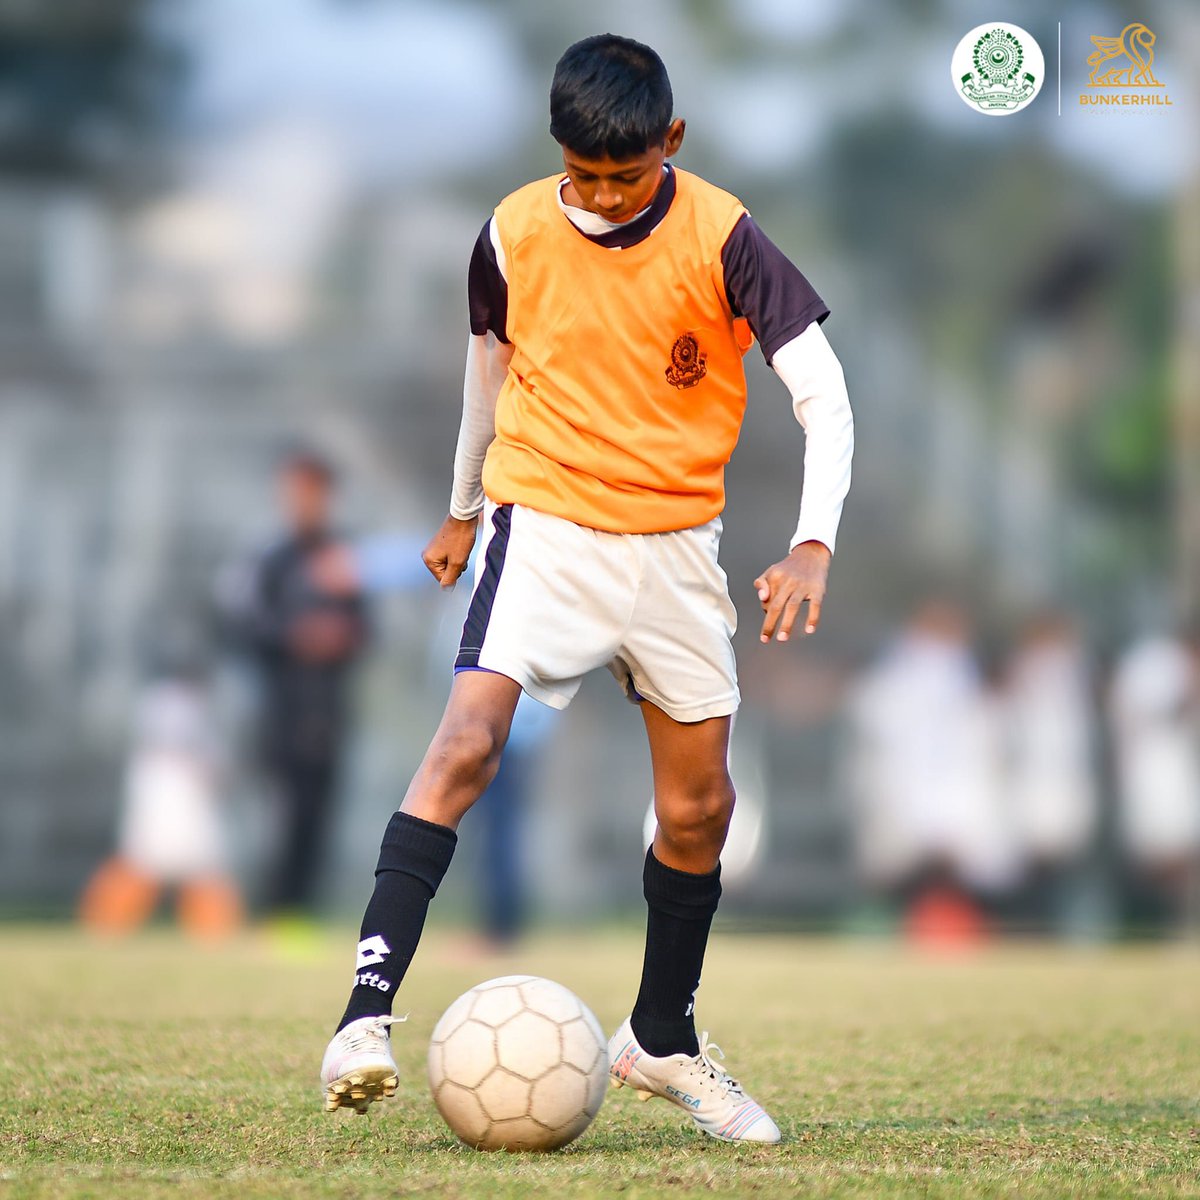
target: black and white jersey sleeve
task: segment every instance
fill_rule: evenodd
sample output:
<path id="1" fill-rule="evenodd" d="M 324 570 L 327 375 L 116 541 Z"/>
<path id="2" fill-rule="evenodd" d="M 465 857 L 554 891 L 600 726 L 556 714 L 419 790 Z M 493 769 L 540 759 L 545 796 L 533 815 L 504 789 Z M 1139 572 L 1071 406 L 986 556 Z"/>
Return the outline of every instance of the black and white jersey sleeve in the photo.
<path id="1" fill-rule="evenodd" d="M 811 324 L 823 322 L 831 311 L 805 276 L 746 213 L 740 218 L 723 246 L 721 257 L 727 299 L 735 316 L 746 318 L 768 364 L 779 348 L 798 336 Z"/>
<path id="2" fill-rule="evenodd" d="M 468 306 L 471 333 L 480 337 L 490 333 L 501 343 L 508 343 L 506 331 L 508 307 L 508 290 L 503 253 L 495 227 L 495 218 L 488 218 L 475 243 L 468 271 Z"/>
<path id="3" fill-rule="evenodd" d="M 845 497 L 850 485 L 854 441 L 853 420 L 842 368 L 820 327 L 831 311 L 801 271 L 766 236 L 747 213 L 738 222 L 722 250 L 722 261 L 727 297 L 734 314 L 747 319 L 765 358 L 791 392 L 795 416 L 805 430 L 804 477 L 799 519 L 790 543 L 790 549 L 804 542 L 821 542 L 833 553 Z"/>
<path id="4" fill-rule="evenodd" d="M 474 518 L 485 506 L 481 477 L 486 454 L 495 433 L 495 408 L 514 349 L 506 337 L 508 290 L 503 250 L 496 232 L 494 217 L 488 219 L 475 243 L 468 270 L 468 309 L 470 329 L 464 377 L 462 417 L 456 446 L 450 514 L 462 520 Z"/>

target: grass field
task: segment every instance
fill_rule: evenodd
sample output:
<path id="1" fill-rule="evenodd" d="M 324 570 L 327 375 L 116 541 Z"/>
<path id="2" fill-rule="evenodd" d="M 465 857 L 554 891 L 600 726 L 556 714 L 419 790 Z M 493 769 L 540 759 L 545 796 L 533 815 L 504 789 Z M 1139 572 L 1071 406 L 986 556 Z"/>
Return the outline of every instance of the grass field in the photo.
<path id="1" fill-rule="evenodd" d="M 1200 1196 L 1200 956 L 1177 946 L 1106 950 L 1005 946 L 957 961 L 923 958 L 901 949 L 779 937 L 717 937 L 710 951 L 699 1014 L 728 1052 L 730 1064 L 777 1117 L 786 1142 L 779 1148 L 736 1147 L 703 1139 L 677 1109 L 612 1092 L 590 1131 L 569 1149 L 551 1156 L 484 1155 L 460 1146 L 439 1121 L 423 1077 L 426 1038 L 445 1004 L 479 979 L 516 970 L 548 975 L 579 991 L 609 1030 L 626 1014 L 640 962 L 639 939 L 621 931 L 538 938 L 510 960 L 470 961 L 447 934 L 427 940 L 399 1005 L 413 1014 L 393 1035 L 403 1080 L 396 1100 L 368 1113 L 323 1115 L 314 1074 L 346 986 L 349 933 L 296 961 L 252 936 L 220 950 L 196 950 L 160 932 L 115 945 L 96 945 L 63 928 L 0 928 L 0 1195 L 18 1197 L 149 1196 L 311 1197 L 808 1196 Z"/>

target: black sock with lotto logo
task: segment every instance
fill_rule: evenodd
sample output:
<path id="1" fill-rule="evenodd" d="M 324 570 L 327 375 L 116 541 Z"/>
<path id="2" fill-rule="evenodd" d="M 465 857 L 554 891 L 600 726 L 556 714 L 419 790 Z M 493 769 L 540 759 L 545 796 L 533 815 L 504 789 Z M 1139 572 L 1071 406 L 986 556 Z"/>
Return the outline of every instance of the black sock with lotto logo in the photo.
<path id="1" fill-rule="evenodd" d="M 449 828 L 397 811 L 392 817 L 382 840 L 374 891 L 366 909 L 360 931 L 354 988 L 338 1029 L 361 1017 L 391 1014 L 395 991 L 405 974 L 418 946 L 429 905 L 449 866 L 457 841 L 456 833 Z"/>
<path id="2" fill-rule="evenodd" d="M 694 997 L 699 984 L 710 927 L 721 896 L 720 867 L 708 874 L 690 874 L 659 863 L 651 848 L 646 855 L 643 880 L 648 909 L 646 942 L 640 990 L 630 1019 L 634 1034 L 644 1051 L 656 1058 L 679 1053 L 695 1055 L 699 1050 L 693 1014 Z"/>

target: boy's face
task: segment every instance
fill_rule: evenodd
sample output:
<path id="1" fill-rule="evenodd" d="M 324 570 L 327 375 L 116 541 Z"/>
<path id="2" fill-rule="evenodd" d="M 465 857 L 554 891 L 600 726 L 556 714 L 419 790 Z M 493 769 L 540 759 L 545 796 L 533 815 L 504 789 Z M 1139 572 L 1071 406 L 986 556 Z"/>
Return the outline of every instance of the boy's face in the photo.
<path id="1" fill-rule="evenodd" d="M 618 161 L 607 157 L 596 159 L 584 158 L 566 147 L 562 147 L 564 167 L 569 181 L 564 197 L 568 204 L 585 209 L 610 221 L 622 223 L 631 219 L 651 202 L 662 180 L 664 160 L 677 152 L 683 140 L 685 123 L 677 117 L 669 126 L 665 141 L 634 157 Z"/>

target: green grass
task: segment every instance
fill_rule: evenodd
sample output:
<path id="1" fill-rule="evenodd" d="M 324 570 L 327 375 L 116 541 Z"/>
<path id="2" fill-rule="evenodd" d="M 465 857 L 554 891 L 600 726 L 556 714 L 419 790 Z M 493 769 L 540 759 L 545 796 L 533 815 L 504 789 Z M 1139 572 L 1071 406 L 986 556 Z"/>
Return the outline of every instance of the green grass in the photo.
<path id="1" fill-rule="evenodd" d="M 640 962 L 639 939 L 620 930 L 537 938 L 510 961 L 470 961 L 447 934 L 428 939 L 399 1003 L 413 1014 L 393 1035 L 403 1080 L 397 1098 L 366 1115 L 322 1113 L 314 1073 L 344 995 L 352 935 L 338 935 L 298 962 L 252 936 L 220 950 L 195 949 L 160 931 L 110 946 L 58 928 L 0 928 L 0 1196 L 344 1197 L 807 1196 L 1200 1196 L 1200 956 L 1177 946 L 1095 950 L 1010 946 L 955 960 L 940 960 L 885 946 L 777 937 L 719 936 L 710 947 L 700 1017 L 728 1051 L 730 1064 L 779 1120 L 786 1141 L 778 1148 L 737 1147 L 704 1140 L 677 1109 L 612 1092 L 591 1129 L 568 1150 L 550 1156 L 486 1155 L 461 1147 L 441 1124 L 426 1089 L 423 1058 L 428 1034 L 445 1004 L 476 981 L 515 970 L 547 975 L 579 991 L 609 1030 L 626 1014 Z"/>

